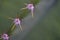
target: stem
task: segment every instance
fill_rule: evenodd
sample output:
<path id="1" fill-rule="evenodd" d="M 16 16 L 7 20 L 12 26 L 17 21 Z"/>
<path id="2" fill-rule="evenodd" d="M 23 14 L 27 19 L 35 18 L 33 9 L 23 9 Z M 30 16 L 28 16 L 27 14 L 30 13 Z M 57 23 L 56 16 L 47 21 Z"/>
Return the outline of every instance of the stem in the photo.
<path id="1" fill-rule="evenodd" d="M 15 27 L 15 23 L 12 27 L 11 32 Z"/>
<path id="2" fill-rule="evenodd" d="M 20 9 L 21 10 L 27 9 L 27 7 Z"/>
<path id="3" fill-rule="evenodd" d="M 22 32 L 22 29 L 21 25 L 19 25 L 21 30 Z"/>
<path id="4" fill-rule="evenodd" d="M 33 10 L 31 10 L 32 17 L 34 17 Z"/>
<path id="5" fill-rule="evenodd" d="M 8 19 L 15 20 L 13 18 L 9 17 Z"/>

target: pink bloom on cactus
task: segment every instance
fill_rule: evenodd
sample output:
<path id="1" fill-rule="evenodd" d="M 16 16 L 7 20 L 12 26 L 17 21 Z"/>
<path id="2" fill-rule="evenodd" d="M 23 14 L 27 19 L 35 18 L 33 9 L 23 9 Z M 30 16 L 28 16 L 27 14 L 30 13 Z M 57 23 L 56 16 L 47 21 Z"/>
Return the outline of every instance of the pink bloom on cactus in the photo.
<path id="1" fill-rule="evenodd" d="M 33 4 L 27 4 L 27 9 L 31 10 L 35 9 L 34 8 Z"/>
<path id="2" fill-rule="evenodd" d="M 15 18 L 14 21 L 15 26 L 16 25 L 20 25 L 20 21 L 21 22 L 19 18 Z"/>
<path id="3" fill-rule="evenodd" d="M 33 4 L 27 4 L 27 7 L 26 8 L 30 10 L 32 15 L 32 17 L 34 17 L 33 12 L 34 12 L 34 8 Z"/>
<path id="4" fill-rule="evenodd" d="M 9 40 L 9 38 L 8 34 L 5 34 L 5 33 L 0 37 L 4 40 Z"/>

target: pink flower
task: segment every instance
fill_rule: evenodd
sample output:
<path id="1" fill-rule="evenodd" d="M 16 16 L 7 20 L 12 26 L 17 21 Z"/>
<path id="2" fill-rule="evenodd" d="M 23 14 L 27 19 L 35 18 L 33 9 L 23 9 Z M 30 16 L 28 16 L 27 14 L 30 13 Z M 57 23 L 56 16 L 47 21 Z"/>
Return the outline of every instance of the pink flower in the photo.
<path id="1" fill-rule="evenodd" d="M 26 4 L 25 3 L 26 7 L 21 9 L 21 10 L 26 9 L 28 9 L 32 11 L 33 12 L 34 11 L 34 7 L 33 4 Z"/>
<path id="2" fill-rule="evenodd" d="M 10 17 L 9 19 L 13 20 L 14 25 L 12 26 L 11 30 L 12 30 L 16 27 L 14 26 L 19 26 L 22 31 L 21 23 L 22 19 L 21 21 L 17 16 L 16 18 L 12 18 Z"/>
<path id="3" fill-rule="evenodd" d="M 22 32 L 21 22 L 19 18 L 15 18 L 14 21 L 15 26 L 19 26 Z M 13 29 L 13 28 L 12 27 L 12 29 Z"/>
<path id="4" fill-rule="evenodd" d="M 20 21 L 21 22 L 19 18 L 15 18 L 13 22 L 14 22 L 15 25 L 20 25 Z"/>
<path id="5" fill-rule="evenodd" d="M 26 8 L 30 10 L 32 15 L 32 17 L 34 17 L 33 12 L 34 14 L 34 8 L 33 4 L 27 4 Z"/>
<path id="6" fill-rule="evenodd" d="M 4 40 L 9 40 L 9 38 L 8 34 L 4 34 L 6 33 L 2 34 L 1 38 Z"/>
<path id="7" fill-rule="evenodd" d="M 27 4 L 26 8 L 30 10 L 33 10 L 34 8 L 33 4 Z"/>

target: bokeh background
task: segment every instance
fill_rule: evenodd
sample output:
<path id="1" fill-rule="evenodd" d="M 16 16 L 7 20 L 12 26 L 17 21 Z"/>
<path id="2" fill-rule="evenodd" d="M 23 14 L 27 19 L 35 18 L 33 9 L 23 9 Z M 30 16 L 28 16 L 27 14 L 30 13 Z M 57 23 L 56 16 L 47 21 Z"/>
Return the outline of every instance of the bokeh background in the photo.
<path id="1" fill-rule="evenodd" d="M 42 16 L 42 18 L 39 19 L 39 20 L 37 21 L 36 25 L 34 25 L 34 27 L 27 34 L 22 40 L 60 40 L 60 18 L 59 18 L 60 17 L 60 11 L 59 11 L 60 10 L 60 0 L 58 0 L 57 1 L 55 0 L 55 3 L 51 7 L 47 8 L 47 10 L 46 13 Z M 21 8 L 25 7 L 24 3 L 28 3 L 31 2 L 34 3 L 35 7 L 41 0 L 0 0 L 0 34 L 4 33 L 4 32 L 7 32 L 10 29 L 12 21 L 8 19 L 9 17 L 13 17 L 13 18 L 16 17 L 17 13 L 19 14 L 20 17 L 22 17 L 22 19 L 23 19 L 28 16 L 28 14 L 29 13 L 28 10 L 23 10 L 23 11 L 20 11 Z M 16 40 L 20 40 L 20 39 L 16 38 Z M 49 1 L 49 0 L 45 0 L 45 1 Z M 21 16 L 21 15 L 23 15 Z M 44 1 L 44 0 L 43 1 Z M 35 10 L 36 10 L 36 9 Z M 38 13 L 38 12 L 37 12 Z M 19 35 L 19 34 L 18 34 Z"/>

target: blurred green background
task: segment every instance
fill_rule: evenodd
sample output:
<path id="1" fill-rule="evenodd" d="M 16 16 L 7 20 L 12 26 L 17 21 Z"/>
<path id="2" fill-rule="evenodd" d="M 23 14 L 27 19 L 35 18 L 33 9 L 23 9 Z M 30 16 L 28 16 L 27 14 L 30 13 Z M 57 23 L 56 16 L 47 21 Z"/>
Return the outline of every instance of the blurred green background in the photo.
<path id="1" fill-rule="evenodd" d="M 60 18 L 59 17 L 60 17 L 60 0 L 58 0 L 58 1 L 55 6 L 52 7 L 43 18 L 41 22 L 39 19 L 38 24 L 35 25 L 35 27 L 27 35 L 23 40 L 60 40 Z M 27 10 L 20 11 L 21 8 L 26 7 L 24 6 L 24 3 L 29 3 L 31 1 L 32 3 L 37 4 L 40 0 L 0 0 L 0 34 L 4 32 L 7 32 L 9 29 L 12 22 L 12 21 L 8 19 L 8 15 L 9 17 L 15 17 L 17 15 L 18 12 L 19 16 L 21 16 L 23 19 L 25 16 L 27 16 L 28 12 Z M 22 16 L 21 15 L 22 15 Z"/>

